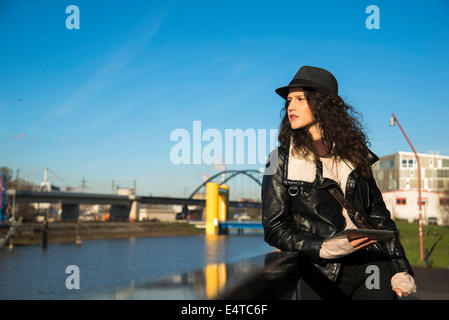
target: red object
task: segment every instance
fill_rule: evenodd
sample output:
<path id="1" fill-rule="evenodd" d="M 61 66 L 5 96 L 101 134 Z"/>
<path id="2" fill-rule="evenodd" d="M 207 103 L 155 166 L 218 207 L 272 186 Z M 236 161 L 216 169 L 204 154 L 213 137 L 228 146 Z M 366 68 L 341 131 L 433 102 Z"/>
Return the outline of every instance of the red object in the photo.
<path id="1" fill-rule="evenodd" d="M 419 227 L 420 249 L 420 260 L 424 262 L 423 245 L 423 241 L 422 220 L 422 208 L 421 187 L 421 172 L 419 158 L 412 144 L 405 133 L 402 127 L 395 116 L 394 113 L 392 113 L 394 121 L 396 121 L 398 125 L 405 137 L 412 149 L 415 155 L 417 161 L 418 169 L 418 194 L 419 216 Z"/>

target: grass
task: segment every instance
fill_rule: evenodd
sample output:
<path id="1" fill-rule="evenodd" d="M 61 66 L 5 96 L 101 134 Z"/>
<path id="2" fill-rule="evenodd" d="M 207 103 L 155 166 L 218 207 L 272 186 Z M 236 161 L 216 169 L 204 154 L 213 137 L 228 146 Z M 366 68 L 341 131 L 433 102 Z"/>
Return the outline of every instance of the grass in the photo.
<path id="1" fill-rule="evenodd" d="M 429 259 L 428 257 L 429 266 L 437 268 L 449 268 L 449 227 L 433 225 L 423 225 L 423 246 L 424 256 L 426 256 L 425 248 L 429 251 L 434 247 L 430 254 Z M 409 223 L 398 221 L 395 222 L 400 233 L 400 239 L 406 253 L 407 258 L 412 266 L 416 266 L 427 267 L 426 263 L 420 261 L 419 225 L 418 223 Z"/>
<path id="2" fill-rule="evenodd" d="M 82 240 L 109 239 L 136 237 L 173 236 L 183 236 L 204 234 L 204 230 L 197 229 L 194 225 L 186 223 L 143 222 L 136 223 L 124 222 L 96 222 L 92 223 L 81 223 L 81 236 Z M 29 223 L 23 225 L 19 228 L 14 240 L 14 245 L 19 246 L 42 244 L 43 227 L 42 223 Z M 52 243 L 75 242 L 77 228 L 76 223 L 50 223 L 48 227 L 48 243 Z M 0 238 L 6 234 L 7 228 L 0 230 Z"/>

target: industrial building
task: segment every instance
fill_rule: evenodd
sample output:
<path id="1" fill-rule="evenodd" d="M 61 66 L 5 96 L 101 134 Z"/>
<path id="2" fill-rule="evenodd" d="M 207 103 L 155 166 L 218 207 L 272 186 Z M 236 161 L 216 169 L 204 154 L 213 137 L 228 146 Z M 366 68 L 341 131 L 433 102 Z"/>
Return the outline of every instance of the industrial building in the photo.
<path id="1" fill-rule="evenodd" d="M 382 193 L 384 201 L 391 214 L 394 219 L 406 220 L 410 222 L 418 221 L 419 212 L 418 191 L 418 167 L 414 153 L 400 151 L 394 154 L 381 157 L 373 166 L 373 174 L 378 186 Z M 421 194 L 423 223 L 428 224 L 449 225 L 449 156 L 443 156 L 436 153 L 418 153 L 421 170 Z"/>

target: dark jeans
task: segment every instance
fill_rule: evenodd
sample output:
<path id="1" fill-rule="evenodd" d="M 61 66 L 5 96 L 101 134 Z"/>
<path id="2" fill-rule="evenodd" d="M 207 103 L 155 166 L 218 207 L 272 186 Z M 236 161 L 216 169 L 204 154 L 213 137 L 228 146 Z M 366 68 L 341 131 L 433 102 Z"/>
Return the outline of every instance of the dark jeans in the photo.
<path id="1" fill-rule="evenodd" d="M 302 270 L 297 292 L 298 299 L 305 300 L 325 300 L 329 299 L 350 300 L 396 300 L 396 295 L 392 289 L 390 281 L 392 276 L 392 273 L 388 257 L 364 250 L 360 250 L 349 255 L 341 260 L 342 266 L 338 277 L 335 283 L 324 276 L 320 271 L 306 268 Z"/>

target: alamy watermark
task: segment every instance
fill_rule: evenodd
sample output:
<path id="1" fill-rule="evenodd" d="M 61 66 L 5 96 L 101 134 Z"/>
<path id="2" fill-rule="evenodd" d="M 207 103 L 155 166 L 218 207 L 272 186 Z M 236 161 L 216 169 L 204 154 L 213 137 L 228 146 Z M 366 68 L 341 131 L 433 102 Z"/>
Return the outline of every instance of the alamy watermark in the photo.
<path id="1" fill-rule="evenodd" d="M 70 5 L 66 7 L 66 14 L 70 14 L 66 19 L 65 23 L 66 27 L 69 31 L 74 29 L 79 30 L 80 28 L 80 11 L 78 6 L 74 5 Z"/>
<path id="2" fill-rule="evenodd" d="M 366 28 L 370 30 L 375 29 L 380 29 L 380 11 L 378 6 L 374 5 L 370 5 L 366 7 L 365 13 L 370 15 L 366 18 L 365 23 Z"/>
<path id="3" fill-rule="evenodd" d="M 68 265 L 66 268 L 65 273 L 70 275 L 66 278 L 65 285 L 68 290 L 79 290 L 80 288 L 80 271 L 78 266 L 76 265 Z"/>
<path id="4" fill-rule="evenodd" d="M 380 288 L 380 270 L 378 266 L 374 265 L 368 265 L 366 269 L 365 273 L 370 275 L 366 278 L 365 283 L 365 285 L 368 290 L 376 289 L 379 290 Z"/>
<path id="5" fill-rule="evenodd" d="M 170 135 L 170 141 L 177 143 L 170 149 L 170 159 L 172 163 L 176 165 L 185 164 L 204 164 L 208 165 L 219 164 L 231 165 L 234 164 L 241 165 L 245 164 L 250 165 L 259 164 L 264 166 L 258 170 L 262 173 L 270 175 L 275 174 L 277 167 L 277 145 L 278 129 L 254 129 L 250 128 L 245 130 L 238 128 L 224 130 L 224 139 L 221 130 L 210 128 L 202 132 L 201 121 L 193 121 L 192 130 L 192 134 L 187 130 L 183 128 L 179 128 L 172 131 Z M 270 158 L 267 162 L 270 150 L 274 150 L 270 153 Z"/>
<path id="6" fill-rule="evenodd" d="M 65 25 L 68 30 L 74 30 L 72 29 L 79 30 L 80 28 L 80 10 L 78 6 L 73 4 L 66 7 L 65 13 L 70 15 L 66 18 Z M 365 13 L 370 15 L 365 19 L 365 24 L 366 28 L 370 30 L 375 29 L 380 29 L 380 10 L 378 6 L 374 5 L 368 5 L 365 9 Z"/>

